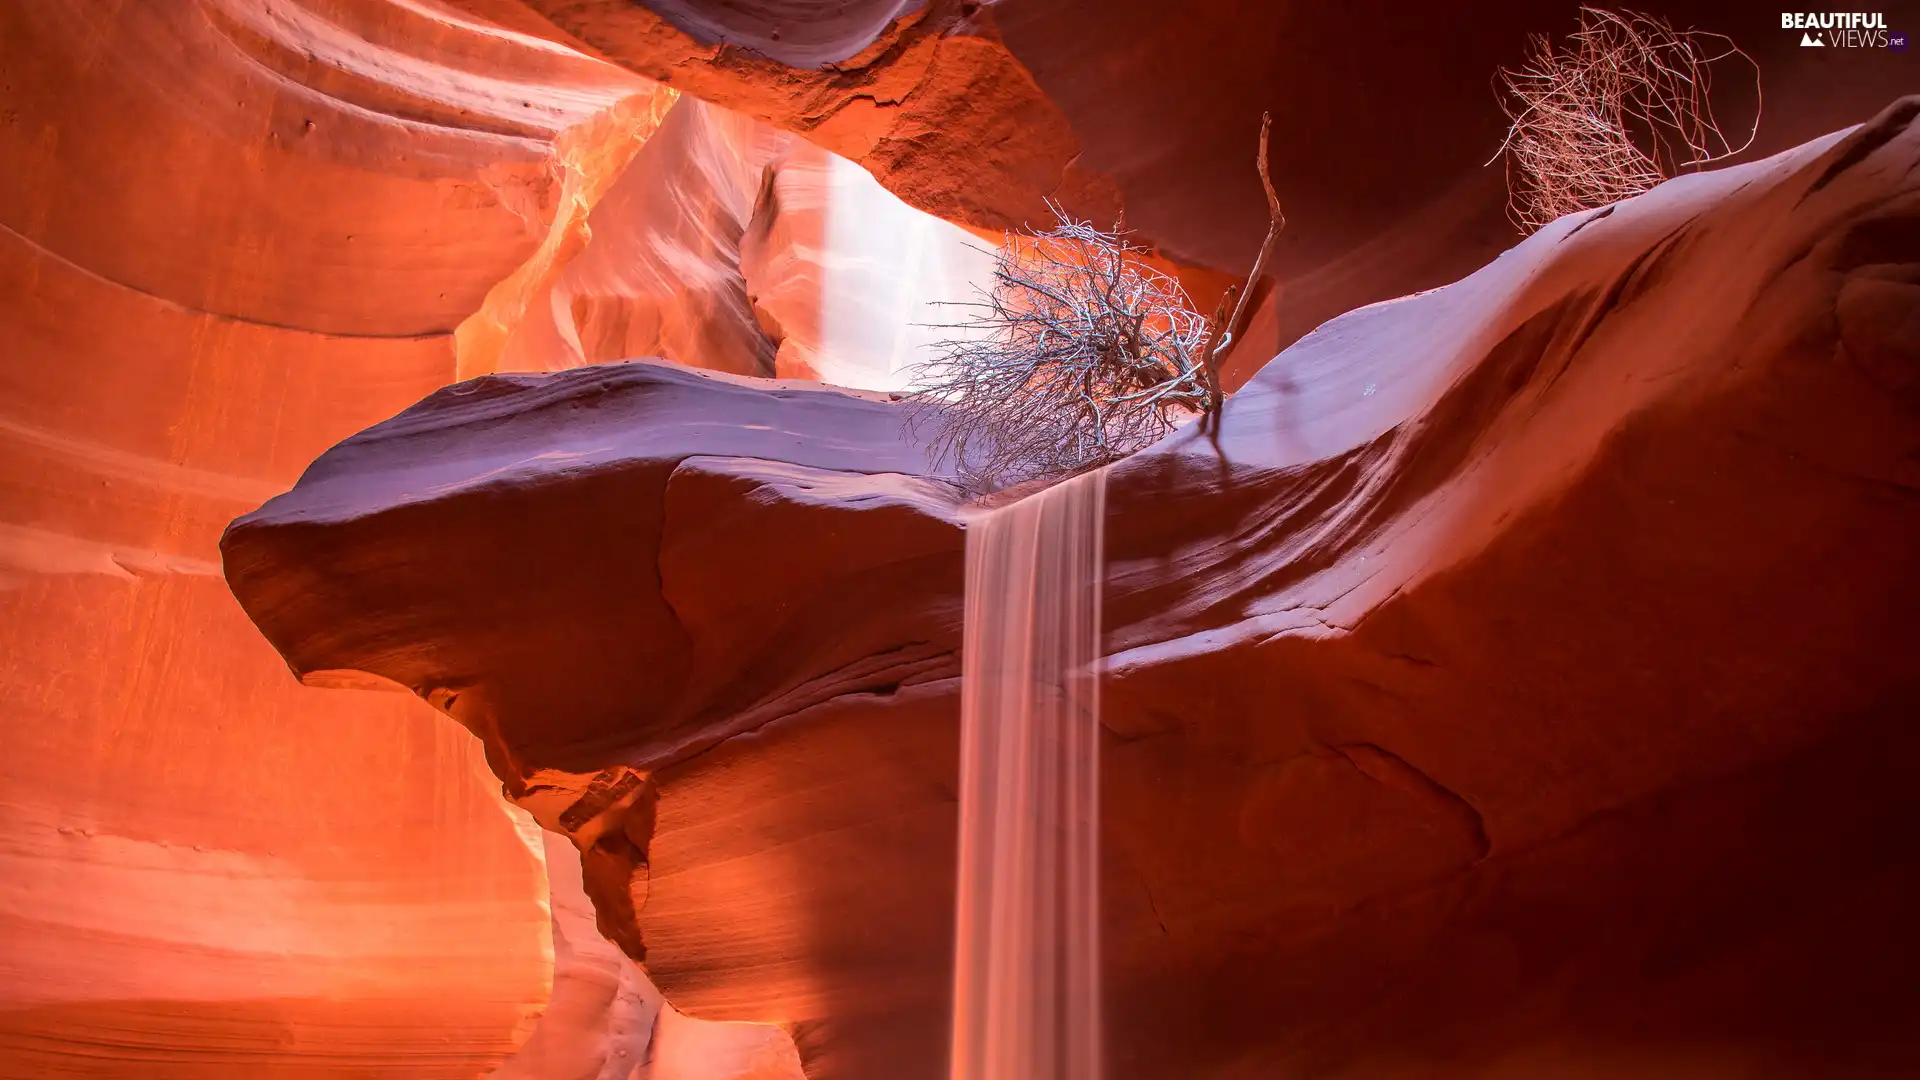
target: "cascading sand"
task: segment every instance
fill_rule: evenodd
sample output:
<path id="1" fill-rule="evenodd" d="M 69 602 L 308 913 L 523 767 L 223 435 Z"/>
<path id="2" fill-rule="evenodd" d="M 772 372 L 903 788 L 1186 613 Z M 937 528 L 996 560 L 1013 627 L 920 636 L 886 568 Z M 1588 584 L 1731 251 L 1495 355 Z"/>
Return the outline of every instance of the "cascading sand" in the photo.
<path id="1" fill-rule="evenodd" d="M 1098 890 L 1099 771 L 1098 762 L 1100 606 L 1105 473 L 1095 469 L 1004 507 L 971 524 L 967 531 L 957 932 L 951 1080 L 1098 1080 L 1101 1062 Z"/>

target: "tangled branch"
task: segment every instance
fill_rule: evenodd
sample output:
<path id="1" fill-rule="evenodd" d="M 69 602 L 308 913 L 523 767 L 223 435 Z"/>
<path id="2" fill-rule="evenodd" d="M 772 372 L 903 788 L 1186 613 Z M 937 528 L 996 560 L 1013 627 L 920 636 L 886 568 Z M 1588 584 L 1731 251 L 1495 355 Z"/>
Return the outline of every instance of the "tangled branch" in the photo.
<path id="1" fill-rule="evenodd" d="M 1751 145 L 1758 126 L 1759 68 L 1752 58 L 1721 34 L 1679 30 L 1653 16 L 1582 7 L 1579 28 L 1556 50 L 1543 34 L 1530 37 L 1530 57 L 1519 70 L 1501 69 L 1502 104 L 1512 124 L 1498 153 L 1508 157 L 1509 216 L 1524 232 L 1532 232 L 1568 213 L 1599 207 L 1646 191 L 1677 172 L 1735 155 Z M 1712 98 L 1712 67 L 1734 57 L 1754 69 L 1756 107 L 1753 130 L 1735 147 L 1715 119 Z"/>
<path id="2" fill-rule="evenodd" d="M 934 449 L 953 453 L 967 486 L 982 491 L 1107 463 L 1163 438 L 1183 416 L 1207 409 L 1210 390 L 1202 351 L 1212 334 L 1208 321 L 1195 312 L 1179 282 L 1143 261 L 1143 252 L 1117 232 L 1104 232 L 1053 207 L 1058 223 L 1054 228 L 1009 237 L 998 258 L 992 291 L 963 306 L 974 310 L 971 320 L 951 326 L 973 333 L 935 344 L 936 357 L 918 370 L 913 423 L 935 426 Z"/>
<path id="3" fill-rule="evenodd" d="M 1056 226 L 1009 236 L 998 257 L 992 290 L 969 304 L 971 318 L 947 326 L 964 334 L 934 344 L 935 357 L 916 371 L 910 424 L 934 427 L 933 452 L 953 455 L 963 483 L 975 492 L 993 491 L 1029 480 L 1064 475 L 1108 463 L 1157 442 L 1188 416 L 1218 414 L 1222 401 L 1218 372 L 1249 314 L 1249 301 L 1285 220 L 1267 170 L 1268 120 L 1263 117 L 1258 166 L 1272 221 L 1246 287 L 1228 289 L 1211 319 L 1197 313 L 1179 281 L 1149 264 L 1119 229 L 1104 232 L 1050 204 Z"/>

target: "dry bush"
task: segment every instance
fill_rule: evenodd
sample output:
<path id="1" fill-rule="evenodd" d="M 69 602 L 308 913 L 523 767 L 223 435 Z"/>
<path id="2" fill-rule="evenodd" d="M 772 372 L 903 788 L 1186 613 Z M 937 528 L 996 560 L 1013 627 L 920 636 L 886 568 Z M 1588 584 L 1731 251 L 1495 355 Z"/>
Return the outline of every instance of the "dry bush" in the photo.
<path id="1" fill-rule="evenodd" d="M 1208 320 L 1194 311 L 1180 283 L 1146 263 L 1124 237 L 1072 219 L 1056 209 L 1056 227 L 1009 237 L 998 258 L 993 290 L 969 305 L 974 317 L 953 327 L 973 333 L 935 344 L 936 357 L 918 370 L 914 421 L 935 427 L 935 449 L 954 453 L 967 486 L 980 491 L 1106 463 L 1156 441 L 1172 430 L 1179 418 L 1205 408 L 1209 393 L 1202 358 L 1209 334 Z"/>
<path id="2" fill-rule="evenodd" d="M 1187 417 L 1218 412 L 1222 400 L 1217 373 L 1247 313 L 1247 303 L 1284 221 L 1266 169 L 1268 123 L 1263 119 L 1258 167 L 1273 217 L 1246 290 L 1230 289 L 1211 319 L 1196 312 L 1179 281 L 1148 263 L 1120 229 L 1102 231 L 1049 205 L 1057 220 L 1052 228 L 1009 235 L 998 256 L 992 289 L 968 307 L 972 318 L 950 325 L 962 334 L 934 345 L 936 356 L 916 370 L 910 424 L 934 429 L 930 442 L 935 455 L 953 454 L 962 482 L 976 494 L 1103 465 L 1159 441 Z"/>
<path id="3" fill-rule="evenodd" d="M 1519 70 L 1501 69 L 1502 102 L 1512 124 L 1499 152 L 1508 158 L 1509 217 L 1528 234 L 1568 213 L 1600 207 L 1643 192 L 1678 172 L 1739 153 L 1751 144 L 1758 125 L 1759 71 L 1753 60 L 1724 36 L 1698 31 L 1679 31 L 1655 16 L 1582 7 L 1579 28 L 1556 49 L 1543 34 L 1530 37 L 1530 57 Z M 1712 68 L 1735 58 L 1754 71 L 1755 122 L 1745 141 L 1735 147 L 1714 118 Z"/>

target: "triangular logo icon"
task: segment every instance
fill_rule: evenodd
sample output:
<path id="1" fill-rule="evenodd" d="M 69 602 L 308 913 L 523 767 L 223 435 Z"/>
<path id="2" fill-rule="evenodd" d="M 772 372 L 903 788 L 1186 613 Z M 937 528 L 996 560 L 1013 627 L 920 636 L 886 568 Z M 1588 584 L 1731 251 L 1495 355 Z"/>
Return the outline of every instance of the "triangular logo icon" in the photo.
<path id="1" fill-rule="evenodd" d="M 1803 37 L 1800 44 L 1804 47 L 1824 47 L 1824 41 L 1809 34 L 1803 32 Z"/>

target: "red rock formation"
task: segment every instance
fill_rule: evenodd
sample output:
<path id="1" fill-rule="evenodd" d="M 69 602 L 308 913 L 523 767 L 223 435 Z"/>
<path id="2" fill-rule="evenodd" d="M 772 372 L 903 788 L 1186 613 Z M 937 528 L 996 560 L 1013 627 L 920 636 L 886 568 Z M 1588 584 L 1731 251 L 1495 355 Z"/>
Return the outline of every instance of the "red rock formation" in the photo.
<path id="1" fill-rule="evenodd" d="M 955 314 L 931 305 L 973 299 L 992 271 L 989 243 L 902 203 L 857 167 L 789 133 L 687 97 L 673 107 L 578 219 L 578 235 L 548 244 L 461 327 L 460 369 L 467 376 L 499 371 L 545 371 L 642 355 L 735 374 L 814 378 L 871 390 L 904 387 L 909 367 L 925 359 L 925 344 L 948 333 L 928 325 L 955 321 Z"/>
<path id="2" fill-rule="evenodd" d="M 1069 122 L 1001 41 L 980 4 L 938 0 L 887 20 L 900 4 L 878 1 L 838 6 L 839 18 L 826 18 L 815 5 L 702 3 L 696 0 L 648 5 L 619 0 L 520 0 L 521 17 L 544 22 L 558 40 L 575 41 L 659 83 L 790 131 L 864 166 L 908 203 L 943 217 L 997 230 L 1045 218 L 1044 197 L 1060 198 L 1079 211 L 1112 216 L 1119 204 L 1111 182 L 1077 166 L 1078 144 Z M 822 66 L 801 69 L 782 61 L 802 58 L 773 37 L 775 31 L 816 35 L 808 60 L 818 56 Z M 453 0 L 494 16 L 503 0 Z"/>
<path id="3" fill-rule="evenodd" d="M 219 581 L 217 538 L 228 518 L 291 484 L 315 453 L 454 377 L 451 331 L 535 246 L 552 210 L 549 141 L 557 131 L 642 88 L 638 79 L 569 51 L 425 4 L 362 0 L 321 3 L 120 3 L 40 0 L 0 7 L 0 548 L 0 975 L 0 1072 L 10 1077 L 480 1076 L 513 1050 L 546 1000 L 550 966 L 544 876 L 473 761 L 469 737 L 403 696 L 295 688 Z"/>
<path id="4" fill-rule="evenodd" d="M 504 326 L 505 339 L 496 363 L 470 373 L 498 370 L 541 371 L 648 354 L 737 374 L 773 375 L 775 347 L 756 322 L 741 267 L 741 242 L 754 217 L 764 173 L 792 136 L 688 98 L 675 106 L 593 207 L 587 221 L 588 240 L 527 300 L 522 317 Z"/>
<path id="5" fill-rule="evenodd" d="M 764 1024 L 711 1022 L 685 1016 L 665 1003 L 639 967 L 603 936 L 585 890 L 578 851 L 557 833 L 546 833 L 543 847 L 551 896 L 554 968 L 552 996 L 528 1040 L 490 1076 L 490 1080 L 716 1080 L 803 1080 L 792 1039 L 779 1027 Z"/>
<path id="6" fill-rule="evenodd" d="M 704 0 L 456 0 L 493 18 L 512 18 L 693 94 L 794 132 L 864 166 L 906 201 L 942 216 L 996 229 L 1044 219 L 1043 197 L 1104 221 L 1124 203 L 1128 222 L 1178 262 L 1243 273 L 1261 238 L 1266 208 L 1248 160 L 1262 111 L 1275 115 L 1275 174 L 1292 220 L 1278 259 L 1282 280 L 1310 279 L 1298 297 L 1282 294 L 1271 331 L 1275 349 L 1346 309 L 1456 280 L 1513 242 L 1499 170 L 1485 168 L 1504 126 L 1488 85 L 1494 68 L 1518 61 L 1529 33 L 1570 31 L 1576 7 L 1501 0 L 1464 15 L 1453 7 L 1373 0 L 1319 6 L 1235 0 L 1179 5 L 1094 0 L 933 0 L 884 23 L 894 0 L 838 5 L 830 16 L 808 6 Z M 1677 23 L 1729 34 L 1761 63 L 1766 85 L 1766 117 L 1747 161 L 1791 147 L 1867 114 L 1912 82 L 1903 57 L 1883 50 L 1803 51 L 1770 11 L 1725 0 L 1671 0 L 1661 11 Z M 1236 386 L 1273 350 L 1249 349 L 1229 379 Z"/>
<path id="7" fill-rule="evenodd" d="M 1908 98 L 1858 130 L 1556 224 L 1458 284 L 1335 319 L 1269 364 L 1230 401 L 1217 442 L 1189 429 L 1111 473 L 1106 922 L 1116 1075 L 1528 1076 L 1879 1076 L 1910 1057 L 1917 940 L 1899 913 L 1915 887 L 1912 713 L 1920 578 L 1920 419 L 1913 326 L 1920 303 L 1920 101 Z M 703 1018 L 790 1022 L 812 1077 L 931 1076 L 941 1071 L 950 931 L 960 510 L 881 400 L 634 365 L 474 383 L 446 391 L 324 454 L 294 491 L 236 522 L 223 541 L 229 583 L 296 672 L 356 667 L 413 687 L 484 738 L 495 770 L 550 828 L 618 837 L 597 904 L 677 1006 Z"/>
<path id="8" fill-rule="evenodd" d="M 810 244 L 847 256 L 817 200 L 847 154 L 908 201 L 978 225 L 1033 220 L 1046 194 L 1099 218 L 1119 208 L 1172 256 L 1233 271 L 1264 224 L 1248 158 L 1253 115 L 1273 107 L 1285 151 L 1277 167 L 1293 213 L 1281 310 L 1263 310 L 1233 383 L 1285 341 L 1353 305 L 1457 277 L 1505 245 L 1496 172 L 1477 168 L 1497 117 L 1483 96 L 1487 71 L 1555 18 L 1515 10 L 1464 20 L 1447 7 L 1251 5 L 856 3 L 802 22 L 791 5 L 581 0 L 36 0 L 0 9 L 0 454 L 0 725 L 8 736 L 0 878 L 0 1055 L 13 1075 L 257 1076 L 261 1070 L 478 1076 L 526 1038 L 510 1074 L 624 1080 L 651 1007 L 630 966 L 586 944 L 559 882 L 549 1025 L 527 1037 L 550 977 L 544 876 L 447 728 L 399 696 L 293 688 L 216 580 L 215 537 L 229 517 L 286 488 L 320 449 L 461 375 L 656 350 L 705 366 L 851 377 L 890 350 L 880 288 L 912 278 L 877 260 L 824 285 Z M 665 800 L 662 839 L 595 855 L 608 896 L 631 890 L 645 848 L 659 847 L 660 887 L 645 907 L 659 966 L 697 1015 L 834 1021 L 796 1029 L 817 1070 L 852 1072 L 937 1043 L 943 869 L 872 885 L 863 864 L 911 866 L 948 842 L 936 790 L 951 750 L 933 677 L 950 636 L 952 516 L 935 485 L 836 475 L 891 423 L 869 413 L 827 471 L 714 459 L 666 467 L 677 431 L 655 450 L 663 568 L 689 663 L 667 736 L 705 740 L 721 714 L 749 726 L 819 698 L 934 718 L 888 743 L 848 720 L 846 746 L 813 734 L 793 766 L 750 755 L 734 774 L 685 765 Z M 721 204 L 740 253 L 676 349 L 633 335 L 631 292 L 596 290 L 586 225 L 647 145 L 669 101 L 598 54 L 814 141 L 728 120 L 782 155 Z M 1421 817 L 1433 842 L 1404 865 L 1429 871 L 1478 848 L 1462 806 L 1398 762 L 1399 735 L 1302 758 L 1246 802 L 1251 823 L 1327 803 L 1365 822 Z M 1896 55 L 1816 57 L 1743 12 L 1702 10 L 1697 21 L 1738 34 L 1769 71 L 1768 151 L 1828 129 L 1909 78 Z M 1835 310 L 1847 348 L 1880 379 L 1903 380 L 1903 286 L 1858 274 Z M 655 1080 L 720 1036 L 741 1070 L 790 1067 L 768 1031 L 716 1032 L 669 1011 Z M 794 800 L 885 823 L 802 844 L 834 873 L 760 854 Z M 1777 819 L 1802 846 L 1697 862 L 1777 885 L 1762 859 L 1793 849 L 1844 877 L 1872 853 L 1816 846 L 1813 824 Z M 589 333 L 576 359 L 509 341 L 570 288 Z M 617 201 L 594 221 L 604 275 L 636 234 L 686 224 Z M 746 934 L 708 921 L 716 900 L 762 889 L 772 910 L 839 911 L 833 920 L 751 920 Z M 747 783 L 768 783 L 768 808 L 740 835 L 715 821 Z M 578 777 L 544 774 L 528 801 L 563 812 Z M 1181 1038 L 1241 1027 L 1223 1007 L 1169 1027 Z M 1335 877 L 1372 869 L 1295 847 L 1284 852 Z M 1852 764 L 1842 754 L 1794 791 L 1838 789 Z M 586 746 L 551 758 L 589 773 L 610 758 Z M 840 804 L 850 767 L 875 803 Z M 1388 812 L 1356 776 L 1398 787 Z M 738 974 L 747 953 L 769 960 L 776 976 Z M 545 657 L 590 673 L 608 656 Z M 891 595 L 930 578 L 943 583 L 907 603 Z M 792 456 L 758 442 L 721 453 Z M 925 469 L 888 456 L 858 468 Z"/>
<path id="9" fill-rule="evenodd" d="M 433 5 L 391 1 L 120 5 L 62 1 L 0 11 L 0 160 L 0 327 L 10 331 L 0 432 L 0 595 L 9 628 L 0 702 L 12 746 L 4 803 L 14 839 L 0 855 L 0 1054 L 22 1075 L 148 1071 L 171 1077 L 320 1069 L 344 1059 L 369 1072 L 478 1076 L 525 1038 L 547 993 L 551 957 L 542 872 L 470 769 L 464 738 L 396 696 L 296 692 L 220 587 L 214 541 L 227 518 L 286 487 L 322 447 L 468 370 L 500 366 L 507 333 L 586 245 L 586 218 L 655 130 L 673 96 L 569 48 Z M 764 215 L 730 287 L 756 286 L 789 351 L 852 339 L 823 322 L 818 264 L 793 253 L 831 229 L 809 180 L 832 170 L 823 152 L 737 118 L 794 163 L 776 180 L 786 212 Z M 651 1017 L 606 1007 L 646 988 L 629 962 L 576 962 L 562 931 L 555 1003 L 512 1075 L 583 1078 L 644 1051 Z M 706 1045 L 759 1045 L 764 1032 L 711 1032 L 686 1019 L 675 1027 Z M 659 212 L 600 220 L 602 239 L 629 240 Z M 721 362 L 696 346 L 689 362 Z"/>
<path id="10" fill-rule="evenodd" d="M 578 853 L 559 835 L 545 832 L 542 847 L 551 899 L 553 961 L 552 994 L 540 1019 L 523 1045 L 489 1077 L 493 1080 L 627 1080 L 636 1066 L 647 1061 L 652 1031 L 663 1002 L 640 970 L 596 929 L 594 911 L 583 890 Z"/>

